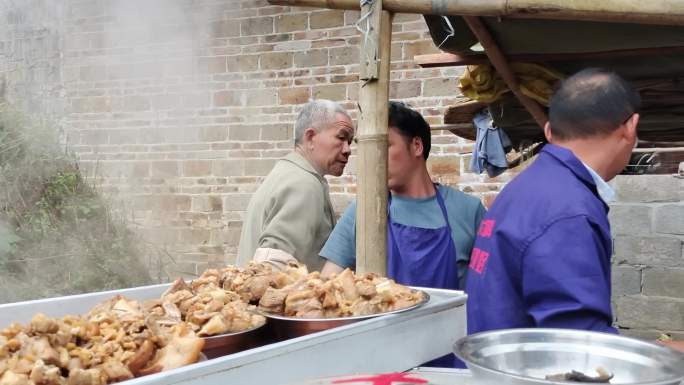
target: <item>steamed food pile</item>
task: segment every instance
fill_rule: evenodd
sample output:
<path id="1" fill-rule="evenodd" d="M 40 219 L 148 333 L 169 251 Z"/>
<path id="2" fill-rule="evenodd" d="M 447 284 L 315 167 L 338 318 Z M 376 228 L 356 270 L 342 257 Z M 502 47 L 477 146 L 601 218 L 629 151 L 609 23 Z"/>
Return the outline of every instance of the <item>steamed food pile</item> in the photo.
<path id="1" fill-rule="evenodd" d="M 407 308 L 424 300 L 423 293 L 395 283 L 389 279 L 370 274 L 356 276 L 348 269 L 328 279 L 321 278 L 319 272 L 308 273 L 306 267 L 292 264 L 283 271 L 273 271 L 269 265 L 252 263 L 246 269 L 228 266 L 222 270 L 210 269 L 188 284 L 180 278 L 159 298 L 141 302 L 117 296 L 97 305 L 84 315 L 70 315 L 53 319 L 38 312 L 26 326 L 15 323 L 0 331 L 0 385 L 104 385 L 179 367 L 197 362 L 205 343 L 203 337 L 244 331 L 263 325 L 267 319 L 256 312 L 257 305 L 262 311 L 293 317 L 321 318 L 369 315 Z"/>
<path id="2" fill-rule="evenodd" d="M 398 284 L 391 280 L 374 274 L 356 275 L 348 269 L 327 279 L 321 278 L 319 272 L 308 273 L 306 267 L 292 264 L 283 271 L 274 271 L 267 264 L 250 264 L 245 270 L 230 266 L 220 271 L 207 270 L 199 280 L 216 280 L 224 289 L 234 291 L 246 302 L 258 305 L 262 311 L 273 314 L 304 318 L 326 318 L 370 315 L 407 308 L 424 300 L 423 293 Z"/>
<path id="3" fill-rule="evenodd" d="M 156 325 L 160 327 L 182 323 L 187 323 L 192 330 L 202 337 L 238 332 L 258 327 L 265 323 L 265 317 L 254 313 L 255 307 L 242 300 L 239 294 L 222 287 L 217 270 L 207 270 L 199 279 L 192 281 L 188 286 L 181 278 L 174 282 L 170 289 L 165 292 L 159 300 L 149 301 L 145 303 L 148 319 L 152 319 Z"/>
<path id="4" fill-rule="evenodd" d="M 28 325 L 24 326 L 15 323 L 0 332 L 0 385 L 103 385 L 178 367 L 196 362 L 204 343 L 186 324 L 181 323 L 161 328 L 151 325 L 139 303 L 118 296 L 98 305 L 85 315 L 50 318 L 40 313 L 34 316 Z"/>

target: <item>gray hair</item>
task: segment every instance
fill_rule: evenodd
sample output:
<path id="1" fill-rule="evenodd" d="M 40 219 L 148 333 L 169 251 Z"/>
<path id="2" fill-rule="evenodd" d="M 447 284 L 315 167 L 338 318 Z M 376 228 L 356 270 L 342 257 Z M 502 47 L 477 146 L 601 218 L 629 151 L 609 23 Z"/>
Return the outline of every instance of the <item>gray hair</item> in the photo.
<path id="1" fill-rule="evenodd" d="M 311 100 L 304 105 L 297 118 L 294 130 L 295 145 L 301 144 L 303 139 L 304 133 L 308 128 L 313 128 L 319 132 L 329 124 L 334 121 L 337 113 L 350 117 L 347 111 L 338 103 L 330 100 L 322 99 L 317 100 Z"/>

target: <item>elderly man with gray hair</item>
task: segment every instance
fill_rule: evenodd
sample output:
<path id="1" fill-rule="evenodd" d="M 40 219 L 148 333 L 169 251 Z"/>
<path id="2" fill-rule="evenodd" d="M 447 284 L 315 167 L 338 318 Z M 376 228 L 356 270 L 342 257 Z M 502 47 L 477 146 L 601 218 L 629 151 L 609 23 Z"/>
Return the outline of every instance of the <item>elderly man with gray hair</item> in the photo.
<path id="1" fill-rule="evenodd" d="M 350 117 L 342 106 L 329 100 L 315 100 L 304 105 L 295 123 L 295 149 L 283 159 L 279 160 L 252 197 L 248 205 L 243 224 L 238 253 L 237 264 L 243 266 L 251 260 L 270 263 L 277 269 L 283 268 L 290 260 L 305 264 L 310 271 L 320 270 L 325 262 L 318 254 L 335 225 L 335 217 L 330 199 L 328 185 L 324 175 L 341 176 L 351 154 L 350 145 L 354 135 L 354 127 Z"/>

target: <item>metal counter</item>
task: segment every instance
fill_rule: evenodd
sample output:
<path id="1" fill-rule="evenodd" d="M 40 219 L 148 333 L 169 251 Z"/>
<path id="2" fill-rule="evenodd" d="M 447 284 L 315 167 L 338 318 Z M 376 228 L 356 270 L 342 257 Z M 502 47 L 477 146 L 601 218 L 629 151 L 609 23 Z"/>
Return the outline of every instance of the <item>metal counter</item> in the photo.
<path id="1" fill-rule="evenodd" d="M 465 309 L 466 295 L 460 291 L 424 289 L 432 297 L 427 304 L 408 312 L 388 315 L 370 319 L 309 335 L 267 345 L 157 374 L 126 381 L 127 385 L 179 384 L 198 385 L 267 384 L 272 385 L 297 383 L 317 378 L 364 373 L 377 373 L 403 371 L 416 367 L 422 363 L 451 352 L 456 340 L 466 334 Z M 0 328 L 14 321 L 25 323 L 38 311 L 54 317 L 87 312 L 92 306 L 117 294 L 140 300 L 158 297 L 169 285 L 158 285 L 138 288 L 0 305 Z"/>

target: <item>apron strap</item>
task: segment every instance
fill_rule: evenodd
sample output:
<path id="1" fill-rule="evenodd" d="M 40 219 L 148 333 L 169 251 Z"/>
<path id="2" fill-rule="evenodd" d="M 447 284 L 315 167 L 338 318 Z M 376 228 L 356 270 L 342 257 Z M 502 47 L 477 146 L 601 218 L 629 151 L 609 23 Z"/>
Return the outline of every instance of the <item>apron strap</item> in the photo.
<path id="1" fill-rule="evenodd" d="M 451 233 L 451 229 L 449 221 L 447 212 L 444 201 L 440 193 L 438 188 L 439 184 L 435 183 L 435 188 L 437 201 L 440 207 L 447 227 L 448 227 Z"/>
<path id="2" fill-rule="evenodd" d="M 447 212 L 444 201 L 439 190 L 439 183 L 433 183 L 435 189 L 437 202 L 440 208 L 447 227 L 451 233 L 451 227 L 449 221 Z M 387 207 L 388 223 L 389 225 L 391 215 L 390 210 L 392 200 L 392 196 L 391 192 L 388 192 L 388 203 Z"/>

